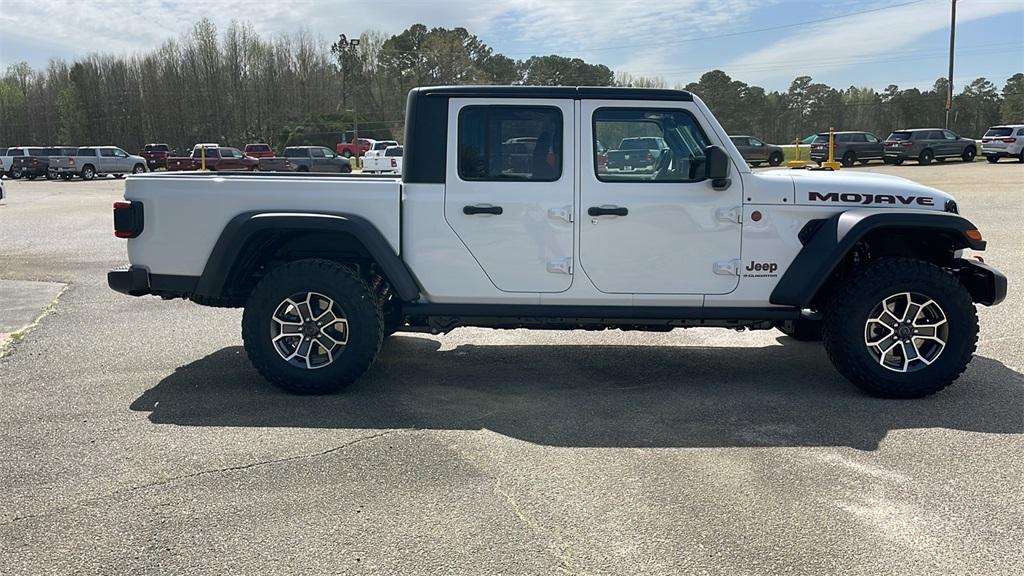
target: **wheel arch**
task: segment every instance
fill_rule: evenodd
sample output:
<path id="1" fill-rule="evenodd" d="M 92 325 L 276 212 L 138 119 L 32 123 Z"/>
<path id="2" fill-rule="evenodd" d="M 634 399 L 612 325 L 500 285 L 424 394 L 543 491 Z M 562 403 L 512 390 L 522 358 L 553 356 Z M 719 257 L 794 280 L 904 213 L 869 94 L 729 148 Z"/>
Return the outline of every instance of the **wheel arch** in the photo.
<path id="1" fill-rule="evenodd" d="M 946 266 L 952 266 L 955 252 L 962 249 L 984 250 L 986 242 L 968 237 L 967 232 L 977 229 L 970 221 L 956 214 L 936 211 L 909 210 L 901 212 L 877 212 L 869 210 L 849 210 L 826 219 L 810 221 L 799 234 L 804 246 L 782 277 L 770 296 L 771 304 L 809 308 L 827 288 L 828 283 L 867 251 L 866 255 L 873 258 L 892 256 L 913 257 Z"/>
<path id="2" fill-rule="evenodd" d="M 331 213 L 249 212 L 236 216 L 226 225 L 212 251 L 194 292 L 201 299 L 243 299 L 254 288 L 257 274 L 265 265 L 279 261 L 288 261 L 307 258 L 322 258 L 343 262 L 374 263 L 402 301 L 416 301 L 420 295 L 419 286 L 409 270 L 378 229 L 365 219 L 355 215 Z"/>

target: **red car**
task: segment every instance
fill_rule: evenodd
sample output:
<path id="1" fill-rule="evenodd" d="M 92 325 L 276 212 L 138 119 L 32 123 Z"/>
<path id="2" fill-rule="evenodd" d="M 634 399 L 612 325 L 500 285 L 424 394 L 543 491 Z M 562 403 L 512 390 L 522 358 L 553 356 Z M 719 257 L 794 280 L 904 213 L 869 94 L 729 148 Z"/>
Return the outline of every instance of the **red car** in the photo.
<path id="1" fill-rule="evenodd" d="M 359 138 L 356 143 L 338 143 L 336 146 L 336 153 L 341 156 L 348 158 L 356 155 L 361 156 L 371 149 L 374 141 L 369 139 Z"/>
<path id="2" fill-rule="evenodd" d="M 167 171 L 179 171 L 200 170 L 204 160 L 203 155 L 205 150 L 205 164 L 207 170 L 216 171 L 253 171 L 258 169 L 259 160 L 245 155 L 238 148 L 202 146 L 196 146 L 190 157 L 171 157 L 167 159 L 166 165 Z"/>
<path id="3" fill-rule="evenodd" d="M 144 150 L 139 155 L 145 159 L 150 172 L 160 168 L 166 168 L 166 163 L 167 159 L 172 153 L 171 149 L 168 144 L 162 143 L 152 143 L 144 145 Z"/>
<path id="4" fill-rule="evenodd" d="M 244 148 L 244 155 L 255 158 L 272 158 L 276 156 L 270 145 L 263 143 L 254 143 L 252 144 L 247 144 Z"/>

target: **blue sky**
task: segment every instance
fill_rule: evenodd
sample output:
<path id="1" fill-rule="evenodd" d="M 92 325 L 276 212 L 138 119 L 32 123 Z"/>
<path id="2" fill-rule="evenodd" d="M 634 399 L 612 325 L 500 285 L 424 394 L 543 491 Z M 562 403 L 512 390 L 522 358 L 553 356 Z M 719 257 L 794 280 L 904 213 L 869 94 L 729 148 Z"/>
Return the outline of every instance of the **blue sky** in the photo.
<path id="1" fill-rule="evenodd" d="M 936 78 L 946 75 L 950 0 L 846 0 L 809 2 L 802 0 L 476 0 L 423 1 L 415 0 L 256 0 L 232 4 L 170 0 L 3 0 L 0 10 L 0 67 L 23 59 L 40 68 L 51 58 L 71 59 L 91 52 L 129 53 L 155 48 L 165 39 L 186 31 L 194 20 L 206 15 L 222 28 L 234 18 L 251 22 L 259 32 L 269 35 L 306 30 L 329 39 L 344 31 L 350 36 L 371 28 L 394 34 L 417 22 L 432 26 L 464 26 L 500 52 L 515 58 L 555 53 L 605 64 L 618 71 L 664 78 L 670 85 L 692 81 L 705 71 L 719 67 L 736 79 L 783 91 L 797 74 L 841 88 L 852 85 L 883 88 L 887 85 L 929 87 Z M 1010 75 L 1024 70 L 1024 0 L 958 0 L 956 83 L 958 87 L 981 75 L 1001 86 Z M 208 14 L 205 9 L 212 6 L 240 11 Z M 103 15 L 84 19 L 83 14 Z"/>

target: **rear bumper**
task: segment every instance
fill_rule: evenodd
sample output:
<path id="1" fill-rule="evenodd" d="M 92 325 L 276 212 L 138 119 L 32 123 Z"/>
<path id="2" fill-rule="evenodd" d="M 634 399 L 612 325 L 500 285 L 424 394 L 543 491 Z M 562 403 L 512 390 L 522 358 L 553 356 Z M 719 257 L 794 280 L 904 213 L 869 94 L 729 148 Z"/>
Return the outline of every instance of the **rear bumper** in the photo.
<path id="1" fill-rule="evenodd" d="M 961 259 L 956 262 L 956 266 L 960 280 L 968 290 L 975 302 L 988 306 L 997 305 L 1005 299 L 1008 285 L 1006 276 L 991 266 L 975 260 Z"/>
<path id="2" fill-rule="evenodd" d="M 134 296 L 148 295 L 150 291 L 149 274 L 147 270 L 129 266 L 122 266 L 109 271 L 107 276 L 108 282 L 108 286 L 115 291 Z"/>
<path id="3" fill-rule="evenodd" d="M 1006 158 L 1007 157 L 1016 157 L 1018 153 L 1006 148 L 988 148 L 983 146 L 981 153 L 983 156 L 990 157 Z"/>
<path id="4" fill-rule="evenodd" d="M 133 296 L 156 295 L 166 298 L 175 298 L 188 296 L 194 292 L 198 278 L 187 276 L 150 274 L 148 270 L 133 266 L 121 266 L 108 272 L 107 278 L 109 287 L 116 292 Z"/>

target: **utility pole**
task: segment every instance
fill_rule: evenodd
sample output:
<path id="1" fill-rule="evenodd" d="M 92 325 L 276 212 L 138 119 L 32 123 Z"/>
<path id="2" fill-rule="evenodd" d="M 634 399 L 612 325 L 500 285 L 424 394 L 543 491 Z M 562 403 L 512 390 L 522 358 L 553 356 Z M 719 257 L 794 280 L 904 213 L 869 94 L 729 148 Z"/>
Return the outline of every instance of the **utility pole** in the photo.
<path id="1" fill-rule="evenodd" d="M 355 51 L 361 42 L 357 37 L 349 40 L 345 34 L 340 34 L 338 44 L 342 53 L 343 95 L 343 108 L 344 110 L 345 94 L 349 88 L 350 83 L 346 73 L 347 55 L 349 50 Z M 361 148 L 358 141 L 358 122 L 357 97 L 353 93 L 352 98 L 353 126 L 353 143 L 355 144 L 356 158 L 356 162 L 358 166 L 361 152 Z"/>
<path id="2" fill-rule="evenodd" d="M 950 129 L 950 116 L 953 100 L 954 87 L 953 83 L 954 63 L 955 32 L 956 20 L 956 8 L 957 0 L 951 0 L 951 15 L 950 36 L 949 59 L 948 90 L 945 111 L 945 128 Z"/>

